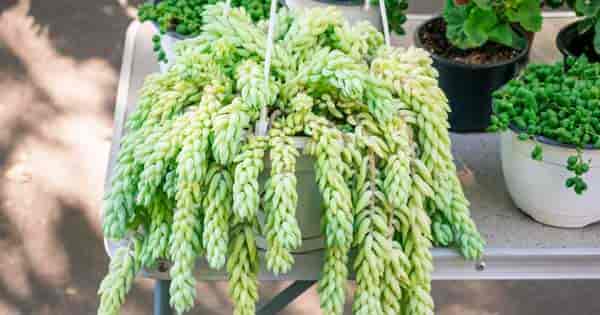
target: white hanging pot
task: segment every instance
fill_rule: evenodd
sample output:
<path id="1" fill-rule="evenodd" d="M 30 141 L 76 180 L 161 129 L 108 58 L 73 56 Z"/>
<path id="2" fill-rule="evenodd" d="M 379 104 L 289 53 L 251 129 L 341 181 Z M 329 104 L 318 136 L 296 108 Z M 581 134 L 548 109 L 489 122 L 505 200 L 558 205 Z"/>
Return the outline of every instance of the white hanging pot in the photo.
<path id="1" fill-rule="evenodd" d="M 317 185 L 313 158 L 303 153 L 304 149 L 310 138 L 306 137 L 292 137 L 297 149 L 301 153 L 296 162 L 296 170 L 295 175 L 297 179 L 297 188 L 298 200 L 296 212 L 296 216 L 302 237 L 302 244 L 298 249 L 291 251 L 291 253 L 298 254 L 324 249 L 325 243 L 320 224 L 323 211 L 323 205 L 321 195 Z M 259 179 L 262 188 L 269 177 L 271 176 L 271 164 L 267 153 L 265 160 L 265 168 Z M 257 236 L 257 246 L 262 249 L 268 249 L 264 236 Z M 259 213 L 259 221 L 264 225 L 264 213 Z"/>
<path id="2" fill-rule="evenodd" d="M 572 146 L 561 144 L 547 138 L 539 137 L 537 142 L 542 146 L 543 154 L 543 161 L 538 161 L 531 159 L 531 153 L 535 145 L 534 141 L 530 140 L 522 141 L 518 139 L 518 134 L 510 130 L 501 134 L 501 157 L 503 171 L 508 190 L 517 207 L 541 223 L 558 227 L 578 228 L 600 221 L 600 150 L 590 149 L 584 149 L 583 154 L 584 161 L 591 160 L 589 172 L 582 176 L 588 185 L 588 189 L 581 195 L 577 195 L 572 189 L 565 187 L 565 181 L 574 174 L 566 169 L 567 158 L 576 154 L 576 149 Z"/>
<path id="3" fill-rule="evenodd" d="M 377 4 L 366 6 L 364 1 L 349 0 L 284 0 L 287 7 L 298 10 L 308 8 L 335 6 L 351 24 L 366 20 L 372 24 L 377 30 L 382 31 L 382 20 L 379 7 Z"/>

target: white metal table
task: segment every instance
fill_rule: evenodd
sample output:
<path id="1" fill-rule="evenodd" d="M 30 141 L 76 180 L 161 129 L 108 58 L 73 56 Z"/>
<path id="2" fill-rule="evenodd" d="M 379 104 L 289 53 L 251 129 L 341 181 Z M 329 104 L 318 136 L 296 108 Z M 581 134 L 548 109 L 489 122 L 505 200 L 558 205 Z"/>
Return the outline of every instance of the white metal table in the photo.
<path id="1" fill-rule="evenodd" d="M 488 244 L 484 259 L 479 262 L 464 261 L 457 252 L 447 249 L 433 249 L 435 270 L 432 276 L 434 280 L 501 279 L 600 279 L 600 224 L 580 229 L 559 229 L 538 224 L 518 210 L 512 202 L 504 185 L 499 156 L 499 143 L 497 135 L 483 134 L 453 134 L 453 150 L 458 163 L 465 191 L 472 204 L 472 215 Z M 145 76 L 159 70 L 152 48 L 151 36 L 155 33 L 150 25 L 133 22 L 127 32 L 115 111 L 114 131 L 105 188 L 108 188 L 126 118 L 136 104 L 137 92 L 142 85 Z M 259 280 L 296 280 L 293 284 L 268 304 L 262 307 L 256 314 L 274 314 L 311 286 L 318 279 L 322 258 L 320 251 L 295 256 L 295 267 L 288 274 L 276 276 L 263 269 L 259 276 Z M 545 22 L 544 31 L 538 34 L 532 52 L 532 60 L 552 61 L 561 58 L 554 47 L 554 37 L 560 27 L 571 19 L 550 16 Z M 157 280 L 155 291 L 155 314 L 170 314 L 168 303 L 168 267 L 161 270 L 145 270 L 144 275 Z M 209 269 L 205 261 L 199 261 L 197 271 L 197 278 L 202 281 L 226 280 L 226 272 Z M 119 244 L 105 240 L 107 253 L 112 256 Z M 414 28 L 422 18 L 409 20 L 408 29 Z M 403 41 L 411 40 L 408 36 Z"/>

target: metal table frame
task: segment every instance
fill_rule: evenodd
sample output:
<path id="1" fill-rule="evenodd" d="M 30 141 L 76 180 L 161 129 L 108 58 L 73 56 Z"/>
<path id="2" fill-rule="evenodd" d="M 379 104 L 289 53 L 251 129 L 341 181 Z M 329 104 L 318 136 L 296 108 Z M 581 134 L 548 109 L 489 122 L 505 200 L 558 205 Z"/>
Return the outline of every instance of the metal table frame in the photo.
<path id="1" fill-rule="evenodd" d="M 317 281 L 311 280 L 296 280 L 268 302 L 257 308 L 256 315 L 272 315 L 276 314 L 282 310 L 311 287 Z M 170 280 L 155 280 L 154 297 L 154 315 L 170 315 L 174 314 L 169 305 L 169 301 L 170 297 L 169 292 Z"/>
<path id="2" fill-rule="evenodd" d="M 466 262 L 453 250 L 436 248 L 432 250 L 436 269 L 431 277 L 435 280 L 556 279 L 600 279 L 600 247 L 588 246 L 590 242 L 577 246 L 560 245 L 549 249 L 548 244 L 534 245 L 529 241 L 522 247 L 512 246 L 510 242 L 501 239 L 495 241 L 507 247 L 490 246 L 486 251 L 484 259 L 478 262 Z M 318 271 L 306 266 L 320 266 L 322 257 L 320 252 L 296 256 L 296 268 L 287 275 L 277 277 L 261 269 L 260 280 L 291 280 L 295 281 L 270 301 L 257 308 L 257 314 L 264 315 L 277 313 L 312 286 L 318 278 Z M 140 24 L 135 20 L 130 26 L 127 32 L 115 111 L 115 123 L 110 162 L 107 172 L 107 189 L 109 184 L 110 174 L 119 145 L 119 141 L 123 131 L 123 124 L 131 105 L 129 90 L 135 90 L 135 86 L 131 87 L 132 73 L 147 65 L 134 64 L 136 44 Z M 143 276 L 155 279 L 154 298 L 154 313 L 158 315 L 168 315 L 173 313 L 169 306 L 169 281 L 167 273 L 154 270 L 146 270 Z M 211 270 L 205 264 L 201 264 L 201 281 L 209 281 L 226 279 L 226 272 Z M 105 240 L 107 252 L 110 256 L 119 245 Z M 151 50 L 150 44 L 140 40 L 138 50 Z M 547 17 L 565 17 L 561 14 L 551 13 Z M 530 227 L 537 233 L 539 238 L 540 227 Z M 428 16 L 413 16 L 418 21 Z M 594 237 L 600 238 L 600 233 L 593 232 Z M 562 234 L 555 234 L 554 238 L 560 238 Z M 529 229 L 529 224 L 523 226 Z M 512 242 L 513 238 L 506 238 Z"/>

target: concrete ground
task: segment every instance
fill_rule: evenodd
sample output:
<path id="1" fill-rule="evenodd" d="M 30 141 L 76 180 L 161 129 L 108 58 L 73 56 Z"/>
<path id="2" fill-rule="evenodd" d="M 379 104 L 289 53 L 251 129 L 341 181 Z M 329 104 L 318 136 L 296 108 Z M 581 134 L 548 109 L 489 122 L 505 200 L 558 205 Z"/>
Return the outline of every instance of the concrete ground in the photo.
<path id="1" fill-rule="evenodd" d="M 96 289 L 107 268 L 108 260 L 104 253 L 99 222 L 99 210 L 112 125 L 112 114 L 126 26 L 135 15 L 135 7 L 139 0 L 0 0 L 0 315 L 31 315 L 94 314 L 97 306 Z M 600 281 L 467 281 L 439 281 L 433 283 L 433 293 L 437 303 L 437 314 L 449 315 L 494 314 L 570 314 L 585 315 L 600 314 Z M 200 284 L 198 306 L 192 314 L 232 314 L 224 282 Z M 128 296 L 123 315 L 151 314 L 151 281 L 137 280 L 133 292 Z M 314 288 L 285 310 L 282 314 L 320 314 Z M 287 284 L 274 282 L 262 284 L 261 293 L 267 299 Z M 413 0 L 421 12 L 426 12 L 434 6 L 431 2 Z"/>

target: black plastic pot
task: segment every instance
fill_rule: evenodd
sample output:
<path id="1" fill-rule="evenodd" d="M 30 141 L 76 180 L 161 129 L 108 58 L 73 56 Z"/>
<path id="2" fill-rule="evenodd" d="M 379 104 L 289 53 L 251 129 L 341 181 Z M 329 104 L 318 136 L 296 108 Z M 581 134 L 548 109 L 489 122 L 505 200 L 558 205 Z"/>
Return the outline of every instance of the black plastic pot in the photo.
<path id="1" fill-rule="evenodd" d="M 502 63 L 476 65 L 461 63 L 431 53 L 433 65 L 439 73 L 439 85 L 448 98 L 452 111 L 449 115 L 450 130 L 456 132 L 483 132 L 489 126 L 492 112 L 492 93 L 514 78 L 529 61 L 529 45 L 513 59 Z M 424 26 L 443 17 L 435 17 L 422 23 L 415 33 L 415 44 L 419 47 L 423 48 L 420 35 Z M 517 28 L 516 31 L 522 33 Z"/>
<path id="2" fill-rule="evenodd" d="M 561 29 L 556 39 L 556 43 L 557 47 L 561 52 L 565 58 L 570 57 L 577 57 L 584 55 L 592 62 L 600 62 L 600 55 L 597 54 L 593 48 L 594 29 L 593 27 L 588 31 L 586 33 L 580 34 L 578 30 L 578 25 L 581 21 L 577 21 L 568 25 Z"/>

